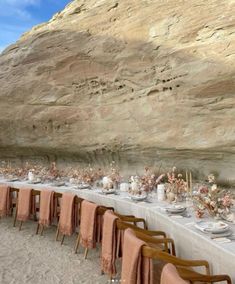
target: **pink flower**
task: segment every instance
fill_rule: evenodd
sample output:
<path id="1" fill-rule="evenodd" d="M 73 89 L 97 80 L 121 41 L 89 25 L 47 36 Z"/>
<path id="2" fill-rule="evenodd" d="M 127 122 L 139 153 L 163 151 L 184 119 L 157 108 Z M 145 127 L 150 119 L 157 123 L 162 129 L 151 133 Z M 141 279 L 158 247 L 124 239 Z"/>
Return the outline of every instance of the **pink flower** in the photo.
<path id="1" fill-rule="evenodd" d="M 199 188 L 199 193 L 202 194 L 207 194 L 209 191 L 207 187 L 205 186 L 203 186 Z"/>
<path id="2" fill-rule="evenodd" d="M 223 206 L 228 207 L 232 204 L 232 201 L 229 195 L 225 195 L 222 200 L 222 202 Z"/>

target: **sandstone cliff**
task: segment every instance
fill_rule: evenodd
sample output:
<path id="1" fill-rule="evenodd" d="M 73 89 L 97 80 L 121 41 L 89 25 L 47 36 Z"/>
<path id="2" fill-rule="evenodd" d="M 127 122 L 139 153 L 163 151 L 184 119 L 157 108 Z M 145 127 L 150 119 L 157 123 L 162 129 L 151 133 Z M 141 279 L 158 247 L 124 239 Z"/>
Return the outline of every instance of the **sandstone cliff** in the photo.
<path id="1" fill-rule="evenodd" d="M 56 159 L 62 162 L 77 161 L 104 164 L 114 159 L 125 169 L 139 168 L 148 165 L 160 164 L 196 168 L 203 172 L 219 169 L 222 176 L 233 177 L 235 168 L 235 6 L 233 0 L 97 0 L 75 0 L 62 11 L 54 16 L 49 22 L 35 27 L 14 44 L 7 48 L 0 56 L 0 157 L 27 159 L 33 157 L 44 160 Z"/>

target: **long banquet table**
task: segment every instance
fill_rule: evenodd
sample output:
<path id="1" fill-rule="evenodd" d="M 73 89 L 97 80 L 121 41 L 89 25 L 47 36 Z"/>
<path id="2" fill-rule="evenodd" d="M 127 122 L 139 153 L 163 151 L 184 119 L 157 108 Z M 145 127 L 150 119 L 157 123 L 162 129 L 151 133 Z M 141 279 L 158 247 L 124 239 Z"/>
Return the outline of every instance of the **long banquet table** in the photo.
<path id="1" fill-rule="evenodd" d="M 152 202 L 134 202 L 131 200 L 126 192 L 118 192 L 118 194 L 113 194 L 103 195 L 100 189 L 84 190 L 75 189 L 75 187 L 71 185 L 70 186 L 56 187 L 48 184 L 30 184 L 26 182 L 7 182 L 3 180 L 0 180 L 1 183 L 6 183 L 15 188 L 30 187 L 34 189 L 51 189 L 57 192 L 62 192 L 69 191 L 74 193 L 78 196 L 87 200 L 92 201 L 100 205 L 109 206 L 113 207 L 119 214 L 129 214 L 144 218 L 146 219 L 149 229 L 156 230 L 162 230 L 166 232 L 168 236 L 174 239 L 176 246 L 176 250 L 177 256 L 187 259 L 206 259 L 210 264 L 212 274 L 228 274 L 232 279 L 233 283 L 235 283 L 235 241 L 227 243 L 219 243 L 211 239 L 209 235 L 198 230 L 193 226 L 197 220 L 193 215 L 189 218 L 177 218 L 171 217 L 166 214 L 165 207 L 170 204 L 163 202 L 159 202 L 153 198 Z M 235 224 L 230 224 L 233 233 L 235 233 Z"/>

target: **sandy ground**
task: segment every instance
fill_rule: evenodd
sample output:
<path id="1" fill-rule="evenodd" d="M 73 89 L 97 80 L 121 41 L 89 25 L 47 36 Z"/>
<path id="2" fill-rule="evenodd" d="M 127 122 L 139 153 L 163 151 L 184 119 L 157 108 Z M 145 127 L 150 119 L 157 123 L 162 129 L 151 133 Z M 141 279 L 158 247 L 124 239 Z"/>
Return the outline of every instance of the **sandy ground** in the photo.
<path id="1" fill-rule="evenodd" d="M 23 224 L 22 231 L 19 232 L 18 228 L 13 228 L 12 223 L 12 218 L 0 219 L 0 284 L 76 284 L 85 283 L 89 284 L 110 283 L 106 275 L 101 275 L 100 270 L 99 249 L 90 250 L 86 261 L 83 257 L 83 250 L 81 247 L 77 256 L 73 250 L 76 236 L 66 237 L 63 245 L 55 241 L 56 227 L 51 227 L 44 232 L 44 236 L 35 235 L 36 223 L 32 221 Z"/>

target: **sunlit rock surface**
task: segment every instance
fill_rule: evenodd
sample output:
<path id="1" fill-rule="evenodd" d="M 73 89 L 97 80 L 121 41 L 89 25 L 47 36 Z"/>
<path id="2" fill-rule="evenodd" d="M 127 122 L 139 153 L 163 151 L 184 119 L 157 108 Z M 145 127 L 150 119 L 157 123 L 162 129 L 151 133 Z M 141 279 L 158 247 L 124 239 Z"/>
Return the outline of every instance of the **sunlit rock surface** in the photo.
<path id="1" fill-rule="evenodd" d="M 15 44 L 6 49 L 0 56 L 0 158 L 28 159 L 34 157 L 44 161 L 55 160 L 66 163 L 72 162 L 89 163 L 104 165 L 114 160 L 125 170 L 139 169 L 146 165 L 157 165 L 187 167 L 206 173 L 212 170 L 220 170 L 222 177 L 233 178 L 235 168 L 235 5 L 233 0 L 162 1 L 156 0 L 77 0 L 68 5 L 62 12 L 57 14 L 47 23 L 35 27 L 27 33 Z"/>

